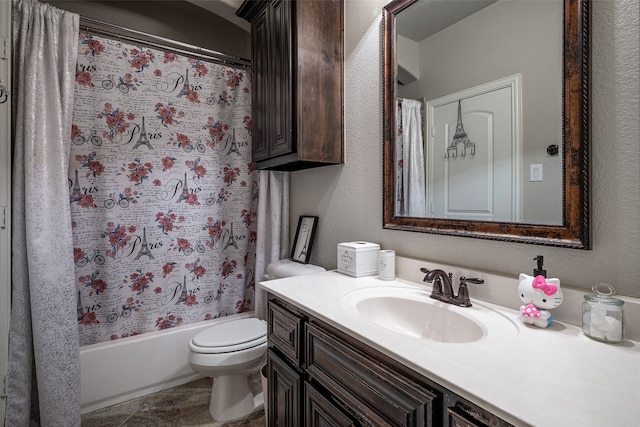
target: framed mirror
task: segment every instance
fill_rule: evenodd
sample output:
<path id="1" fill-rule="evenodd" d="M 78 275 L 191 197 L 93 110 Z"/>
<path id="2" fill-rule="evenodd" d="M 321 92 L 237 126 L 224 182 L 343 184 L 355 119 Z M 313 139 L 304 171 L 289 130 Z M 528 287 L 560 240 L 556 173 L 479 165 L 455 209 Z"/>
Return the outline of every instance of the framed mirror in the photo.
<path id="1" fill-rule="evenodd" d="M 508 0 L 394 0 L 383 8 L 383 228 L 583 249 L 590 249 L 589 204 L 589 0 L 528 1 Z M 431 27 L 433 23 L 439 25 L 427 34 L 417 34 Z"/>

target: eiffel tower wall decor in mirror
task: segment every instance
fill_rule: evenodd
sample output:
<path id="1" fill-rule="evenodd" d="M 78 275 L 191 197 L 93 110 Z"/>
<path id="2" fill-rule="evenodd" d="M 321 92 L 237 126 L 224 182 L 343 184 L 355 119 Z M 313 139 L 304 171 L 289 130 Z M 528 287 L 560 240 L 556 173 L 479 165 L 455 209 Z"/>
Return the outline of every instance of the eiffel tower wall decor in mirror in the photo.
<path id="1" fill-rule="evenodd" d="M 69 178 L 72 212 L 77 285 L 77 307 L 81 344 L 86 345 L 116 339 L 251 310 L 254 304 L 254 276 L 258 175 L 251 168 L 250 78 L 247 71 L 88 34 L 80 33 L 79 40 Z"/>

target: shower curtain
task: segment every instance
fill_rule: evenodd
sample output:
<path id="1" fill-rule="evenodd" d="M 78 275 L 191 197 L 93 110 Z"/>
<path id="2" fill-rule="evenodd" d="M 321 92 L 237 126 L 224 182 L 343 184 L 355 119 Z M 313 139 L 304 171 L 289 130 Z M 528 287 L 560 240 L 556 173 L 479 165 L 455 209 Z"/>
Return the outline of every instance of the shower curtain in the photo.
<path id="1" fill-rule="evenodd" d="M 426 178 L 425 149 L 423 140 L 421 108 L 422 104 L 419 100 L 405 99 L 398 99 L 397 113 L 398 123 L 396 146 L 396 214 L 403 216 L 420 217 L 427 217 L 426 202 Z"/>
<path id="2" fill-rule="evenodd" d="M 67 182 L 75 68 L 79 17 L 33 0 L 23 0 L 14 4 L 13 19 L 14 94 L 12 207 L 12 292 L 5 425 L 18 427 L 32 425 L 55 426 L 80 426 L 80 373 L 78 327 L 75 309 L 75 279 L 73 273 L 73 246 Z"/>
<path id="3" fill-rule="evenodd" d="M 289 183 L 290 177 L 289 172 L 260 171 L 260 194 L 258 216 L 258 233 L 256 255 L 256 275 L 257 279 L 255 290 L 255 317 L 265 320 L 267 309 L 266 294 L 261 288 L 259 282 L 263 279 L 267 266 L 272 262 L 288 257 L 289 235 Z"/>
<path id="4" fill-rule="evenodd" d="M 258 203 L 258 173 L 252 170 L 251 153 L 250 80 L 247 71 L 96 36 L 82 32 L 79 38 L 69 180 L 77 287 L 76 299 L 81 346 L 252 310 L 254 306 L 256 226 Z"/>
<path id="5" fill-rule="evenodd" d="M 261 229 L 271 231 L 260 241 L 264 251 L 260 267 L 255 268 L 257 173 L 251 170 L 250 135 L 251 130 L 249 76 L 246 72 L 149 49 L 118 43 L 78 32 L 79 16 L 33 0 L 19 0 L 13 6 L 13 95 L 12 296 L 5 425 L 80 426 L 80 392 L 79 329 L 83 329 L 82 344 L 122 337 L 252 309 L 255 282 L 271 259 L 283 256 L 288 236 L 288 173 L 263 172 L 268 197 L 259 199 L 264 213 L 277 206 L 276 212 L 264 220 Z"/>

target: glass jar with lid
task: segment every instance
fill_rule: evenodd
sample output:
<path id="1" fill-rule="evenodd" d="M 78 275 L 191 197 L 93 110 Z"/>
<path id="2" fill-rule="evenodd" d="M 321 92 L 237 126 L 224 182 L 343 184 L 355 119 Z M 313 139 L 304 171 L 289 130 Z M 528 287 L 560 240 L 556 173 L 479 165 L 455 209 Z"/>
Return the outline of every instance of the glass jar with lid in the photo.
<path id="1" fill-rule="evenodd" d="M 615 289 L 610 285 L 601 283 L 592 287 L 594 293 L 585 295 L 582 310 L 582 331 L 589 337 L 599 341 L 611 343 L 618 343 L 622 341 L 624 332 L 623 307 L 624 301 L 614 297 L 615 293 Z"/>

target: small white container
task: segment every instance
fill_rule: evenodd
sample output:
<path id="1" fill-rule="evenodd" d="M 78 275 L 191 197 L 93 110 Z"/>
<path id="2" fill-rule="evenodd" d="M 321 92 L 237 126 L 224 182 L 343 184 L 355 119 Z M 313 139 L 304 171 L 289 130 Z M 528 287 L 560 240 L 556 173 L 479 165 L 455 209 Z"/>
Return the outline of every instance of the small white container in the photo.
<path id="1" fill-rule="evenodd" d="M 380 250 L 380 262 L 379 279 L 388 281 L 395 280 L 395 250 Z"/>
<path id="2" fill-rule="evenodd" d="M 359 277 L 378 274 L 379 268 L 379 262 L 380 246 L 375 243 L 358 241 L 354 242 L 347 242 L 338 244 L 337 249 L 337 271 L 354 277 Z"/>

